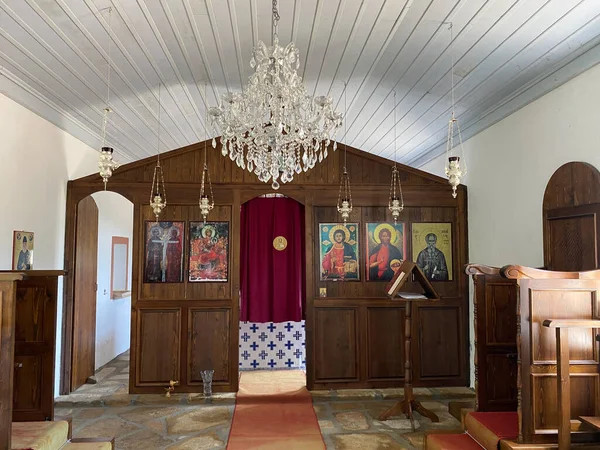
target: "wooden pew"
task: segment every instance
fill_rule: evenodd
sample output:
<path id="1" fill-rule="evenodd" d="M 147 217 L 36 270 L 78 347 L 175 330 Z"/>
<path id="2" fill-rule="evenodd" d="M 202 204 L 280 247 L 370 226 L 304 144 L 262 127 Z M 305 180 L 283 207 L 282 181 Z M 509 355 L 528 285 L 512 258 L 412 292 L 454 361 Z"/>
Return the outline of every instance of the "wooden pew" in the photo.
<path id="1" fill-rule="evenodd" d="M 564 380 L 565 374 L 557 371 L 558 357 L 564 350 L 558 351 L 556 332 L 543 325 L 543 321 L 549 318 L 566 323 L 573 320 L 596 321 L 600 319 L 600 270 L 585 272 L 554 272 L 512 265 L 503 267 L 500 272 L 503 277 L 517 281 L 517 309 L 518 389 L 518 415 L 519 429 L 518 442 L 530 444 L 558 442 L 558 431 L 560 424 L 557 378 Z M 599 381 L 600 361 L 593 328 L 577 328 L 570 330 L 570 355 L 563 355 L 570 363 L 562 366 L 570 369 L 571 396 L 572 418 L 570 412 L 562 423 L 563 428 L 570 429 L 572 442 L 598 442 L 599 435 L 589 428 L 571 420 L 580 416 L 595 416 L 600 407 L 600 385 Z"/>

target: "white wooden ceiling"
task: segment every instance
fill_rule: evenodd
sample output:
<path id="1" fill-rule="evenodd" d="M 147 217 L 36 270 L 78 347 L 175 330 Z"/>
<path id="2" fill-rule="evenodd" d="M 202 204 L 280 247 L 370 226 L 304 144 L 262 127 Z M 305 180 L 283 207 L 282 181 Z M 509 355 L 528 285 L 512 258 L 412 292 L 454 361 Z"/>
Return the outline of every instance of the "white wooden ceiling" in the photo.
<path id="1" fill-rule="evenodd" d="M 301 52 L 300 72 L 310 94 L 331 94 L 343 114 L 343 82 L 347 80 L 347 135 L 337 135 L 341 142 L 389 158 L 418 167 L 443 151 L 450 109 L 451 54 L 455 56 L 456 111 L 466 139 L 600 61 L 600 0 L 279 0 L 281 43 L 293 40 Z M 215 105 L 223 92 L 241 90 L 251 72 L 251 49 L 260 40 L 271 41 L 271 0 L 0 0 L 0 91 L 97 149 L 100 145 L 100 130 L 107 94 L 107 61 L 110 45 L 111 67 L 111 108 L 108 141 L 123 163 L 156 154 L 158 85 L 163 82 L 161 152 L 203 140 L 207 134 L 204 123 L 206 105 Z M 454 40 L 451 51 L 448 21 L 452 23 Z M 396 127 L 394 131 L 394 90 L 397 96 Z"/>

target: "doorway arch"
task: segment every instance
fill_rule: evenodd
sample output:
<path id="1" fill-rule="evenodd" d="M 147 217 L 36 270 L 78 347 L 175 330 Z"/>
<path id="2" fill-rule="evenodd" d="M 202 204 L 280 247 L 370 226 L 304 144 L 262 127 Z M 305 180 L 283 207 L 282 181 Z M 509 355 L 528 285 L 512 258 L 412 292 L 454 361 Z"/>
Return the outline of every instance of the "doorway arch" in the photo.
<path id="1" fill-rule="evenodd" d="M 62 327 L 60 379 L 60 394 L 68 394 L 83 384 L 102 366 L 129 347 L 130 338 L 131 290 L 131 254 L 133 234 L 133 203 L 123 195 L 110 191 L 94 191 L 68 204 L 65 261 L 68 271 L 64 286 L 65 299 L 62 314 Z M 69 204 L 74 206 L 70 212 Z M 69 231 L 73 233 L 69 240 Z"/>
<path id="2" fill-rule="evenodd" d="M 305 333 L 306 293 L 306 269 L 305 212 L 303 203 L 291 197 L 280 194 L 267 194 L 250 199 L 241 205 L 240 276 L 239 365 L 241 370 L 264 369 L 306 369 L 306 337 Z"/>

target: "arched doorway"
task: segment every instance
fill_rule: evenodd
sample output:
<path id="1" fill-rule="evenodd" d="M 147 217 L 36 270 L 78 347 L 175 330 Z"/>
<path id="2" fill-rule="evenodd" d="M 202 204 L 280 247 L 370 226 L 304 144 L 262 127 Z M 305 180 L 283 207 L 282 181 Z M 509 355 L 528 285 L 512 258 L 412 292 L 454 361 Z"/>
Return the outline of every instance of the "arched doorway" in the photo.
<path id="1" fill-rule="evenodd" d="M 545 190 L 543 202 L 544 265 L 547 270 L 562 271 L 582 271 L 600 268 L 600 233 L 598 222 L 598 216 L 600 212 L 600 172 L 590 164 L 582 162 L 569 162 L 557 169 L 548 182 Z"/>
<path id="2" fill-rule="evenodd" d="M 67 312 L 63 311 L 63 320 L 72 323 L 71 336 L 63 336 L 63 353 L 70 354 L 70 358 L 63 358 L 63 376 L 67 374 L 63 384 L 71 393 L 87 383 L 98 383 L 109 371 L 114 378 L 121 370 L 100 370 L 113 360 L 119 359 L 123 374 L 121 384 L 113 383 L 115 391 L 127 386 L 128 352 L 130 344 L 132 256 L 133 220 L 133 203 L 119 194 L 108 191 L 100 191 L 87 196 L 77 203 L 73 301 L 72 317 L 68 317 Z"/>
<path id="3" fill-rule="evenodd" d="M 305 228 L 304 205 L 293 199 L 279 194 L 268 194 L 242 203 L 241 216 L 239 359 L 240 371 L 251 370 L 306 369 L 305 323 L 306 296 L 305 251 Z"/>

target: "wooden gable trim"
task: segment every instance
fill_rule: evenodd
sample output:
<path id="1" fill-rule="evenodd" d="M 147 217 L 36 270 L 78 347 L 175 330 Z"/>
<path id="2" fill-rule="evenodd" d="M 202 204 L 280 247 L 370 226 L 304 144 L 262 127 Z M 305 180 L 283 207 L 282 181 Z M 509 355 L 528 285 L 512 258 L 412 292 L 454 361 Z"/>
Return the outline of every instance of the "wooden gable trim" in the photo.
<path id="1" fill-rule="evenodd" d="M 161 154 L 161 160 L 167 160 L 188 153 L 203 150 L 205 141 L 207 148 L 212 149 L 212 139 L 196 143 Z M 398 163 L 397 165 L 400 171 L 420 177 L 446 186 L 448 183 L 447 179 L 438 176 L 409 166 Z M 389 166 L 393 166 L 393 161 L 347 145 L 347 152 L 356 156 Z M 119 174 L 130 171 L 149 166 L 154 166 L 156 163 L 156 156 L 152 156 L 123 165 L 117 169 Z M 99 175 L 96 173 L 73 180 L 75 182 L 97 182 Z M 338 142 L 338 146 L 337 153 L 344 152 L 346 145 Z M 222 146 L 219 142 L 216 151 Z"/>

